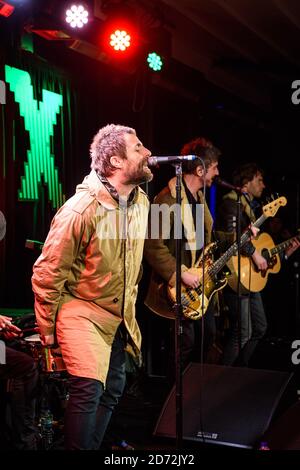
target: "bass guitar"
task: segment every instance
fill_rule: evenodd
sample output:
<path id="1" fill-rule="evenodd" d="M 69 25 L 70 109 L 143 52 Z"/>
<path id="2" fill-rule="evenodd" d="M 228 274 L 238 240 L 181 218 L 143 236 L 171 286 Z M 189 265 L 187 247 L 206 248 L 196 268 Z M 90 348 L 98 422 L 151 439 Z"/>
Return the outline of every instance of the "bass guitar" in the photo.
<path id="1" fill-rule="evenodd" d="M 214 262 L 212 260 L 212 254 L 215 244 L 213 243 L 207 246 L 202 256 L 198 262 L 199 266 L 190 268 L 188 271 L 194 274 L 197 274 L 200 280 L 200 285 L 196 288 L 191 288 L 182 284 L 181 289 L 181 300 L 183 308 L 183 315 L 189 319 L 198 320 L 204 315 L 215 292 L 224 288 L 227 283 L 227 279 L 226 274 L 218 280 L 217 275 L 228 262 L 230 258 L 236 254 L 238 249 L 238 245 L 235 241 L 220 258 Z M 257 228 L 269 217 L 274 217 L 280 207 L 286 205 L 287 201 L 285 197 L 280 197 L 263 207 L 261 216 L 252 224 Z M 248 228 L 242 235 L 240 239 L 240 248 L 250 239 L 253 233 Z M 176 288 L 168 285 L 167 288 L 168 295 L 172 303 L 176 302 Z"/>

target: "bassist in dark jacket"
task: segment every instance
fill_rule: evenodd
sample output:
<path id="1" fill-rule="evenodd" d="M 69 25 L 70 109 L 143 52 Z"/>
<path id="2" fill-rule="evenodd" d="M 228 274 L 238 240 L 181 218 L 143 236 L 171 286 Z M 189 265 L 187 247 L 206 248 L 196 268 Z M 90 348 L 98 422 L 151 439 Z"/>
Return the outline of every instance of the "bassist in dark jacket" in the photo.
<path id="1" fill-rule="evenodd" d="M 200 278 L 197 274 L 190 271 L 195 265 L 201 253 L 202 246 L 198 247 L 195 241 L 202 228 L 197 226 L 196 210 L 202 204 L 204 208 L 204 241 L 206 245 L 212 242 L 213 229 L 213 219 L 204 198 L 203 191 L 204 185 L 210 187 L 215 177 L 219 174 L 218 167 L 219 150 L 210 142 L 203 137 L 199 137 L 185 145 L 182 150 L 182 155 L 194 154 L 202 158 L 189 162 L 184 162 L 183 169 L 183 179 L 181 191 L 183 211 L 184 210 L 183 226 L 181 280 L 184 287 L 196 289 L 200 284 Z M 167 231 L 164 226 L 168 225 L 162 215 L 160 222 L 154 213 L 154 209 L 162 206 L 171 208 L 176 203 L 176 195 L 175 178 L 173 178 L 163 190 L 156 197 L 150 211 L 150 221 L 159 223 L 159 237 L 149 237 L 145 242 L 144 256 L 152 268 L 152 274 L 149 288 L 145 303 L 153 311 L 161 316 L 174 319 L 174 311 L 167 300 L 167 296 L 159 295 L 161 285 L 175 287 L 175 253 L 174 218 L 170 210 L 171 217 Z M 207 362 L 208 354 L 215 338 L 216 328 L 214 315 L 215 311 L 215 295 L 208 307 L 203 319 L 197 321 L 186 318 L 183 323 L 182 362 L 184 368 L 192 360 L 199 360 L 201 355 L 201 344 L 203 348 L 203 361 Z M 168 370 L 169 379 L 173 379 L 174 367 L 174 358 L 171 347 L 170 362 Z M 233 239 L 232 234 L 224 234 L 223 244 L 232 243 Z M 172 324 L 171 329 L 171 342 L 174 337 Z M 204 161 L 206 172 L 203 166 Z"/>

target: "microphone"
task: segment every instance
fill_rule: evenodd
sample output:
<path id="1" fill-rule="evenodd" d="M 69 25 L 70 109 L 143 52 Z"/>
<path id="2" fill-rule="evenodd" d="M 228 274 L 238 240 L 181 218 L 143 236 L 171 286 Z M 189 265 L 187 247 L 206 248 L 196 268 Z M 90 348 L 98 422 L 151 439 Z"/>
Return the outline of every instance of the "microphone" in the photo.
<path id="1" fill-rule="evenodd" d="M 242 192 L 241 188 L 233 185 L 223 180 L 218 176 L 217 175 L 214 179 L 214 182 L 219 185 L 221 186 L 237 192 L 242 193 Z"/>
<path id="2" fill-rule="evenodd" d="M 175 163 L 181 163 L 185 161 L 190 161 L 194 160 L 199 157 L 195 155 L 185 155 L 183 156 L 153 156 L 148 158 L 148 166 L 155 166 L 159 164 L 170 163 L 170 164 Z"/>

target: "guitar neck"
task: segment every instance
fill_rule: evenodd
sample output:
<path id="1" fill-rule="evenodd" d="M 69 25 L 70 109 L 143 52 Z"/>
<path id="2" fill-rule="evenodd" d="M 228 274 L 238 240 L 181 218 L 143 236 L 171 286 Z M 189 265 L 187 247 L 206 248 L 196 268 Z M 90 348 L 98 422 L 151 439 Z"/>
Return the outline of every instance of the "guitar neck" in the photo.
<path id="1" fill-rule="evenodd" d="M 238 243 L 234 242 L 226 252 L 216 261 L 213 264 L 208 270 L 209 275 L 216 275 L 226 264 L 232 256 L 236 255 L 238 248 Z M 250 240 L 252 233 L 250 229 L 248 229 L 241 235 L 240 242 L 240 249 L 244 246 L 246 242 Z M 262 223 L 268 218 L 263 214 L 253 223 L 254 227 L 259 228 Z"/>
<path id="2" fill-rule="evenodd" d="M 270 250 L 271 257 L 272 256 L 280 253 L 290 246 L 292 244 L 293 240 L 298 239 L 300 238 L 299 236 L 295 236 L 277 245 Z"/>

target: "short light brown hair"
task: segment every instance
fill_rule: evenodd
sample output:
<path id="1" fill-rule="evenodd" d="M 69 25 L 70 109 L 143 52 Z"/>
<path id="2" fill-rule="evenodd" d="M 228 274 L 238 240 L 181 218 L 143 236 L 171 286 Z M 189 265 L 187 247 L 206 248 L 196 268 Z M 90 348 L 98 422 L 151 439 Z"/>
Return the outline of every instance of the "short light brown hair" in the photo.
<path id="1" fill-rule="evenodd" d="M 106 177 L 112 175 L 116 168 L 111 164 L 110 159 L 113 155 L 117 155 L 126 160 L 126 144 L 124 138 L 124 134 L 136 134 L 134 129 L 126 126 L 113 124 L 109 124 L 99 130 L 98 132 L 94 137 L 90 148 L 91 164 L 91 168 L 101 175 Z"/>

